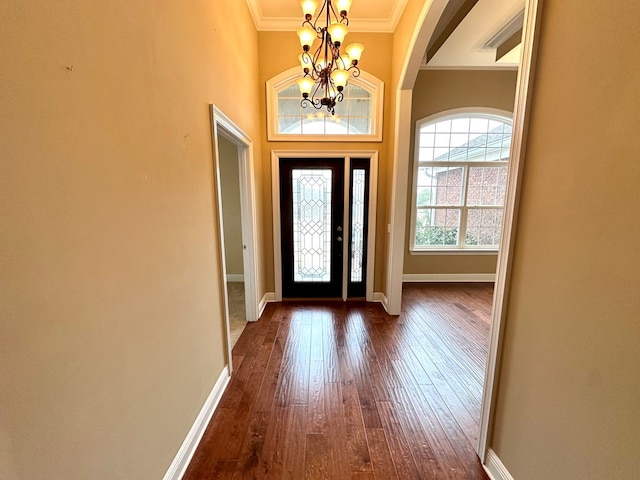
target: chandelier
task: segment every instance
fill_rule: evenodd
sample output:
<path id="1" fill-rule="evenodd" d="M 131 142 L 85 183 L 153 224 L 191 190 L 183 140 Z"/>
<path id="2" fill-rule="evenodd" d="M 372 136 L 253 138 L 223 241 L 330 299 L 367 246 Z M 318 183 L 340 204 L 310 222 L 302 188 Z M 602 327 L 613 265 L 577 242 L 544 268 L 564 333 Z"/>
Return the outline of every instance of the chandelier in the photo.
<path id="1" fill-rule="evenodd" d="M 304 108 L 310 105 L 317 109 L 325 107 L 330 114 L 334 115 L 337 102 L 343 101 L 344 91 L 350 75 L 357 77 L 361 74 L 358 65 L 364 46 L 358 43 L 350 44 L 343 49 L 347 56 L 342 56 L 340 48 L 348 31 L 349 20 L 347 16 L 351 5 L 351 0 L 322 0 L 323 4 L 318 14 L 313 18 L 319 4 L 314 0 L 301 0 L 301 4 L 305 18 L 301 26 L 297 31 L 303 51 L 298 58 L 305 75 L 297 82 L 302 95 L 301 106 Z M 319 46 L 314 49 L 316 39 L 320 40 Z"/>

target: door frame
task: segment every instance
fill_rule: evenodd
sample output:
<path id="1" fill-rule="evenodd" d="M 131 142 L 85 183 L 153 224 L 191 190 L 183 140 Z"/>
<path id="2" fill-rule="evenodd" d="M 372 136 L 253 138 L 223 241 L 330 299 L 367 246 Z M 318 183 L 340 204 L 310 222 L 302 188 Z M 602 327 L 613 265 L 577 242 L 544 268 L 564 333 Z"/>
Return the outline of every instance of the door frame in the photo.
<path id="1" fill-rule="evenodd" d="M 257 221 L 255 207 L 255 185 L 253 151 L 253 143 L 250 137 L 245 133 L 227 116 L 217 106 L 210 104 L 213 154 L 214 158 L 213 173 L 218 229 L 220 273 L 219 278 L 222 286 L 223 300 L 223 310 L 227 348 L 228 366 L 230 374 L 232 370 L 232 350 L 230 339 L 229 306 L 228 302 L 227 273 L 225 254 L 220 165 L 220 161 L 218 145 L 219 137 L 223 137 L 237 146 L 239 170 L 241 218 L 243 243 L 243 270 L 245 289 L 245 308 L 247 321 L 256 321 L 260 314 L 257 287 L 257 279 L 260 278 L 259 259 L 255 237 L 257 230 Z"/>
<path id="2" fill-rule="evenodd" d="M 526 0 L 522 42 L 522 50 L 517 81 L 508 180 L 503 219 L 503 226 L 498 256 L 487 363 L 484 380 L 479 433 L 476 450 L 483 464 L 488 465 L 491 436 L 493 432 L 495 410 L 504 332 L 504 322 L 506 315 L 513 257 L 514 244 L 523 171 L 531 101 L 534 78 L 534 72 L 541 18 L 542 0 Z"/>
<path id="3" fill-rule="evenodd" d="M 344 158 L 345 162 L 344 215 L 344 225 L 350 225 L 348 198 L 350 179 L 349 167 L 351 158 L 370 158 L 369 198 L 368 219 L 367 252 L 366 301 L 374 301 L 373 287 L 374 277 L 375 241 L 377 196 L 378 164 L 378 150 L 337 150 L 333 151 L 319 150 L 271 150 L 272 191 L 274 259 L 275 301 L 282 301 L 282 264 L 281 241 L 280 202 L 280 158 L 289 158 L 311 159 L 318 158 Z M 347 300 L 347 263 L 349 231 L 346 227 L 343 245 L 343 276 L 342 299 Z"/>
<path id="4" fill-rule="evenodd" d="M 542 0 L 525 0 L 525 11 L 522 40 L 523 45 L 518 74 L 513 120 L 513 129 L 508 180 L 503 219 L 503 228 L 498 257 L 487 364 L 484 381 L 479 434 L 476 451 L 486 469 L 490 459 L 490 443 L 493 427 L 503 338 L 513 254 L 513 240 L 515 236 L 524 160 L 538 40 L 541 22 Z M 390 196 L 390 227 L 387 251 L 386 301 L 382 303 L 391 315 L 400 315 L 402 292 L 402 277 L 404 261 L 408 170 L 410 165 L 409 146 L 412 126 L 411 119 L 412 93 L 424 52 L 449 0 L 433 0 L 425 3 L 419 15 L 401 68 L 400 77 L 395 95 L 396 118 L 394 128 L 396 135 L 391 162 L 393 166 Z"/>

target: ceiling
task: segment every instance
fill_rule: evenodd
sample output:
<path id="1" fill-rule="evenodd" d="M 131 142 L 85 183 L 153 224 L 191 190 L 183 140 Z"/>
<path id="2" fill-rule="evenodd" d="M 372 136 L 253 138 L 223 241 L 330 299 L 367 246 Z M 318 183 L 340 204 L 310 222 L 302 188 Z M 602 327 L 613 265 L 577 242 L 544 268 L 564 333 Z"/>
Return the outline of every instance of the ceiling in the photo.
<path id="1" fill-rule="evenodd" d="M 371 32 L 381 32 L 390 33 L 394 31 L 399 19 L 406 4 L 407 0 L 354 0 L 349 14 L 350 26 L 350 31 Z M 286 30 L 295 31 L 303 21 L 299 0 L 247 0 L 255 24 L 258 30 L 272 30 L 281 31 Z"/>
<path id="2" fill-rule="evenodd" d="M 475 3 L 443 43 L 423 67 L 437 69 L 472 68 L 517 68 L 519 62 L 520 40 L 525 0 L 480 0 L 476 2 L 469 2 L 465 0 L 451 0 L 449 5 Z M 512 34 L 518 36 L 517 44 L 503 52 L 500 46 L 507 43 Z M 499 50 L 503 55 L 497 62 L 496 57 Z M 446 12 L 441 20 L 443 24 L 447 22 Z M 442 29 L 443 25 L 437 25 L 435 37 L 438 33 L 438 26 Z"/>
<path id="3" fill-rule="evenodd" d="M 450 0 L 426 52 L 422 68 L 433 69 L 458 69 L 462 68 L 483 69 L 517 68 L 519 57 L 519 42 L 513 45 L 509 42 L 518 37 L 518 31 L 522 26 L 522 15 L 525 0 Z M 349 18 L 351 31 L 381 32 L 386 33 L 394 32 L 407 0 L 353 0 Z M 299 0 L 246 0 L 258 30 L 277 31 L 295 31 L 303 21 Z"/>

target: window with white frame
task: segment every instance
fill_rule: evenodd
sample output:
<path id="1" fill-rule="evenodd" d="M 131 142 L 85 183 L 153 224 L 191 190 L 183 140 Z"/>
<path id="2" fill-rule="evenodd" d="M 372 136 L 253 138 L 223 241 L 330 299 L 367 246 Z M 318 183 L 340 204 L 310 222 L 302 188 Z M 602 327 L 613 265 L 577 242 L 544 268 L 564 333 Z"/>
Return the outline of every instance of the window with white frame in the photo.
<path id="1" fill-rule="evenodd" d="M 299 68 L 292 68 L 267 81 L 268 140 L 301 141 L 382 141 L 383 82 L 373 76 L 362 71 L 359 77 L 351 77 L 344 92 L 344 99 L 335 106 L 335 115 L 329 114 L 325 108 L 317 110 L 311 106 L 302 107 L 301 102 L 302 98 L 297 82 L 300 77 Z"/>
<path id="2" fill-rule="evenodd" d="M 455 112 L 428 118 L 418 122 L 416 132 L 416 141 L 412 222 L 412 251 L 473 250 L 497 250 L 500 240 L 502 218 L 507 182 L 508 160 L 511 141 L 512 123 L 509 117 L 492 113 Z"/>

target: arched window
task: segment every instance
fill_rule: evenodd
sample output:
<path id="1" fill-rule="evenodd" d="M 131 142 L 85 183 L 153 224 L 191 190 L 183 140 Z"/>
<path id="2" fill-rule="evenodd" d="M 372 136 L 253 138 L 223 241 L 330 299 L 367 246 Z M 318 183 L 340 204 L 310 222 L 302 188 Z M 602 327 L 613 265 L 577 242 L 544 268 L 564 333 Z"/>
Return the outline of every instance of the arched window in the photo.
<path id="1" fill-rule="evenodd" d="M 301 104 L 301 94 L 296 82 L 300 77 L 300 68 L 294 67 L 267 81 L 268 140 L 300 141 L 382 141 L 383 82 L 373 76 L 362 71 L 359 77 L 350 79 L 344 93 L 344 99 L 336 105 L 335 115 L 328 114 L 325 108 L 318 110 L 310 106 L 303 108 Z"/>
<path id="2" fill-rule="evenodd" d="M 470 110 L 466 109 L 446 112 L 417 121 L 414 173 L 411 250 L 415 252 L 453 250 L 497 250 L 500 240 L 503 210 L 507 181 L 508 162 L 511 139 L 512 121 L 508 112 L 483 109 Z"/>

